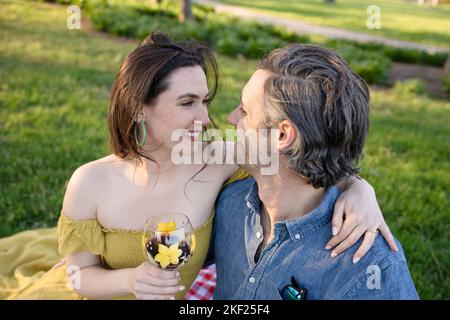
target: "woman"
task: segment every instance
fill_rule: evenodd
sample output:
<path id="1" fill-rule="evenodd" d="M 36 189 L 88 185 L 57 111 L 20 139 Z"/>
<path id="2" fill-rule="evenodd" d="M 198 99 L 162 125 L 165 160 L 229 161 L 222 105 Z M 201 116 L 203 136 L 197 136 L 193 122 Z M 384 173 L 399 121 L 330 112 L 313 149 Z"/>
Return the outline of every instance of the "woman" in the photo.
<path id="1" fill-rule="evenodd" d="M 236 165 L 175 165 L 171 160 L 171 151 L 176 142 L 171 140 L 172 131 L 186 128 L 192 141 L 199 139 L 199 132 L 195 130 L 194 122 L 201 121 L 205 127 L 210 124 L 207 107 L 214 97 L 217 87 L 217 66 L 211 50 L 194 42 L 176 43 L 163 34 L 154 32 L 136 48 L 122 63 L 112 90 L 108 119 L 112 154 L 84 165 L 75 171 L 68 184 L 58 225 L 59 254 L 55 253 L 53 229 L 40 230 L 16 235 L 0 241 L 0 249 L 5 248 L 4 261 L 10 261 L 9 276 L 4 276 L 0 283 L 6 298 L 88 298 L 93 299 L 112 298 L 165 299 L 182 298 L 200 270 L 207 254 L 212 228 L 214 202 L 225 182 L 245 177 Z M 190 262 L 177 271 L 165 271 L 150 265 L 142 251 L 142 228 L 148 217 L 161 212 L 182 212 L 188 216 L 193 226 L 197 240 L 196 252 Z M 352 179 L 341 185 L 349 189 L 342 197 L 334 218 L 339 229 L 344 207 L 348 218 L 355 215 L 358 219 L 346 219 L 341 232 L 329 243 L 334 246 L 348 235 L 352 229 L 350 221 L 358 221 L 366 229 L 379 227 L 391 243 L 392 239 L 379 211 L 374 194 L 368 184 Z M 46 254 L 45 263 L 66 256 L 63 260 L 43 275 L 33 264 L 40 259 L 27 254 L 14 260 L 14 255 L 23 243 L 42 240 L 34 246 L 45 244 L 40 250 Z M 208 89 L 208 76 L 212 76 L 211 92 Z M 364 243 L 361 254 L 372 244 Z M 369 208 L 359 198 L 368 198 Z M 11 269 L 19 273 L 11 278 Z M 71 274 L 68 284 L 67 273 Z"/>

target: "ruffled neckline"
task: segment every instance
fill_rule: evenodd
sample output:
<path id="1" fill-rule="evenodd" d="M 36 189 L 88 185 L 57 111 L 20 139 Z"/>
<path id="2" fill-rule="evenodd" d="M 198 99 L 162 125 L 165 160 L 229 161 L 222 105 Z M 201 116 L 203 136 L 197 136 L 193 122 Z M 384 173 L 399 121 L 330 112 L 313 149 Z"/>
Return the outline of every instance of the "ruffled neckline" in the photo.
<path id="1" fill-rule="evenodd" d="M 96 223 L 101 228 L 104 233 L 110 233 L 133 234 L 141 234 L 143 233 L 143 229 L 135 229 L 113 228 L 107 228 L 101 225 L 98 219 L 78 220 L 74 220 L 68 217 L 63 213 L 65 212 L 61 212 L 61 215 L 63 218 L 71 223 L 88 224 Z M 204 223 L 199 226 L 195 228 L 193 228 L 194 232 L 197 232 L 207 227 L 212 221 L 214 217 L 215 212 L 214 208 L 213 211 L 209 217 Z"/>

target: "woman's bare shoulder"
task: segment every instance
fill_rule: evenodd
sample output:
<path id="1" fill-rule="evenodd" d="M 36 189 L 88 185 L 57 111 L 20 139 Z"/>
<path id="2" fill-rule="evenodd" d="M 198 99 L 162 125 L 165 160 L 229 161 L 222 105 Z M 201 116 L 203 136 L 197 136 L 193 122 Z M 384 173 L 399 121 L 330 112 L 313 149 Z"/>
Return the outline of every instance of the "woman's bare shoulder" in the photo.
<path id="1" fill-rule="evenodd" d="M 74 220 L 87 220 L 96 218 L 97 206 L 98 203 L 108 179 L 109 173 L 113 170 L 114 166 L 120 159 L 113 155 L 110 155 L 105 157 L 83 164 L 74 171 L 67 185 L 66 192 L 64 198 L 62 210 L 66 216 Z"/>

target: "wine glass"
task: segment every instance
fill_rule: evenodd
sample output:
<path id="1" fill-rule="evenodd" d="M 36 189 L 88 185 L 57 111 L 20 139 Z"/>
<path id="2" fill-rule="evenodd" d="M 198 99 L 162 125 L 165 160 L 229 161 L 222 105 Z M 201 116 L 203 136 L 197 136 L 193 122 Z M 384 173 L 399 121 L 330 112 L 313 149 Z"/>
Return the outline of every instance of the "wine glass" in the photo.
<path id="1" fill-rule="evenodd" d="M 174 270 L 188 262 L 195 250 L 196 241 L 192 226 L 187 216 L 179 213 L 161 213 L 149 218 L 146 222 L 144 227 L 143 244 L 146 255 L 150 263 L 165 270 Z"/>

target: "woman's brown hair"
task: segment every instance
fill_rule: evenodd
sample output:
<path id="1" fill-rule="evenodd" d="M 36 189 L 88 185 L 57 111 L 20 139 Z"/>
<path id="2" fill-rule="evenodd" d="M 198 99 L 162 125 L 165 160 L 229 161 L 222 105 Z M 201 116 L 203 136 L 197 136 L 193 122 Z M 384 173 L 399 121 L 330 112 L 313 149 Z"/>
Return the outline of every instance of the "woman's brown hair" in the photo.
<path id="1" fill-rule="evenodd" d="M 151 106 L 157 96 L 168 88 L 167 77 L 173 71 L 183 67 L 200 66 L 211 84 L 209 104 L 213 100 L 217 92 L 218 78 L 218 70 L 217 63 L 211 49 L 194 41 L 175 42 L 166 34 L 159 32 L 154 32 L 141 42 L 139 46 L 128 55 L 121 65 L 112 89 L 108 115 L 109 137 L 110 148 L 114 154 L 122 158 L 131 159 L 142 157 L 154 161 L 141 152 L 141 147 L 137 144 L 134 132 L 138 124 L 135 119 L 144 106 Z"/>

